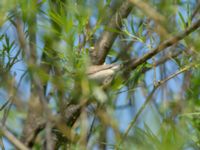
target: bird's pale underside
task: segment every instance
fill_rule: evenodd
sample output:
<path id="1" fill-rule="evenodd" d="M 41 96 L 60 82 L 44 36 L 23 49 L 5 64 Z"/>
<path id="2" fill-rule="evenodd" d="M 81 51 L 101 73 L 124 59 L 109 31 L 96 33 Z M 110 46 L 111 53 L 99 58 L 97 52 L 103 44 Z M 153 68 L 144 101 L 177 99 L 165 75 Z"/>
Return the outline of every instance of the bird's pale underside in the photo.
<path id="1" fill-rule="evenodd" d="M 119 64 L 106 64 L 102 65 L 94 65 L 89 67 L 87 71 L 88 77 L 89 79 L 94 80 L 99 83 L 103 83 L 107 82 L 111 80 L 112 82 L 113 77 L 116 73 L 118 71 L 121 69 L 121 65 Z"/>

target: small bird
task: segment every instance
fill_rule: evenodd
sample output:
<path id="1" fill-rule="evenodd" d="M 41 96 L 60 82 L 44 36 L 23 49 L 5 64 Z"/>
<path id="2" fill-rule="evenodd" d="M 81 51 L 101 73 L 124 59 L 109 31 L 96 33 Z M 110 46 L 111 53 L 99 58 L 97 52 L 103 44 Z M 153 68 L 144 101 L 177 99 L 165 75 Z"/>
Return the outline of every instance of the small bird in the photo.
<path id="1" fill-rule="evenodd" d="M 121 69 L 121 65 L 119 64 L 105 64 L 103 65 L 96 65 L 90 66 L 87 70 L 87 74 L 89 79 L 94 80 L 98 83 L 102 84 L 109 83 L 113 80 L 114 75 Z"/>

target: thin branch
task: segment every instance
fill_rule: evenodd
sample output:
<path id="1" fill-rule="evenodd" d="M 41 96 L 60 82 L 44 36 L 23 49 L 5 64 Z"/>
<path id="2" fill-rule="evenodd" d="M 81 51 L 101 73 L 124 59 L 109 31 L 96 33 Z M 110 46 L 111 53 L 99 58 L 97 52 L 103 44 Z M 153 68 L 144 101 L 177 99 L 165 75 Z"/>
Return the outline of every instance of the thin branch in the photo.
<path id="1" fill-rule="evenodd" d="M 119 145 L 121 145 L 123 141 L 124 141 L 128 134 L 130 130 L 135 124 L 140 115 L 146 107 L 148 103 L 149 103 L 152 98 L 153 95 L 158 88 L 159 87 L 164 84 L 171 79 L 180 74 L 186 71 L 192 67 L 196 65 L 194 64 L 190 64 L 192 65 L 189 65 L 181 69 L 175 73 L 171 75 L 167 78 L 163 80 L 157 82 L 159 83 L 155 84 L 153 89 L 142 106 L 137 113 L 133 119 L 130 123 L 125 132 L 122 139 L 121 140 Z"/>
<path id="2" fill-rule="evenodd" d="M 0 111 L 2 111 L 8 104 L 10 102 L 12 97 L 11 97 L 0 107 Z"/>
<path id="3" fill-rule="evenodd" d="M 147 98 L 145 102 L 139 110 L 132 121 L 130 123 L 123 136 L 122 140 L 124 140 L 127 136 L 129 132 L 132 127 L 136 122 L 138 118 L 142 112 L 146 107 L 147 103 L 148 104 L 152 97 L 158 87 L 159 86 L 154 86 L 153 90 L 151 92 Z"/>
<path id="4" fill-rule="evenodd" d="M 167 55 L 163 57 L 156 61 L 154 65 L 156 66 L 156 67 L 161 65 L 162 64 L 163 64 L 168 61 L 177 57 L 183 53 L 183 51 L 179 50 L 180 51 L 171 52 Z M 151 67 L 145 67 L 142 72 L 144 73 L 150 70 L 151 69 L 153 68 Z"/>
<path id="5" fill-rule="evenodd" d="M 12 105 L 13 99 L 12 95 L 9 99 L 10 104 L 9 102 L 8 107 L 8 108 L 4 110 L 2 121 L 1 120 L 2 125 L 5 125 L 8 115 Z"/>
<path id="6" fill-rule="evenodd" d="M 176 76 L 188 70 L 192 67 L 196 66 L 196 64 L 192 64 L 190 65 L 189 65 L 181 69 L 175 73 L 171 75 L 167 78 L 165 78 L 165 79 L 158 82 L 158 86 L 159 86 L 165 83 Z"/>
<path id="7" fill-rule="evenodd" d="M 96 118 L 96 116 L 94 116 L 94 117 L 90 126 L 90 127 L 87 137 L 87 144 L 89 140 L 92 135 L 93 129 L 95 124 Z"/>
<path id="8" fill-rule="evenodd" d="M 200 7 L 200 1 L 198 0 L 197 6 L 196 7 L 194 11 L 191 16 L 191 20 L 193 20 L 195 16 L 196 16 L 199 11 Z"/>
<path id="9" fill-rule="evenodd" d="M 132 61 L 131 65 L 130 65 L 132 69 L 134 69 L 138 66 L 142 64 L 160 52 L 164 50 L 164 49 L 169 47 L 175 44 L 187 36 L 191 33 L 193 32 L 200 27 L 200 19 L 198 20 L 197 20 L 194 24 L 189 27 L 184 31 L 165 41 L 159 45 L 158 46 L 158 47 L 145 54 L 143 57 L 139 58 L 134 61 Z"/>
<path id="10" fill-rule="evenodd" d="M 29 150 L 26 146 L 17 139 L 11 132 L 1 125 L 0 126 L 0 131 L 2 135 L 3 133 L 3 137 L 4 136 L 17 148 L 21 150 Z"/>
<path id="11" fill-rule="evenodd" d="M 166 24 L 166 21 L 165 16 L 161 15 L 162 14 L 158 12 L 152 7 L 154 6 L 150 6 L 148 3 L 141 0 L 130 0 L 131 4 L 132 3 L 144 12 L 145 14 L 156 22 L 156 27 L 154 28 L 156 32 L 157 32 L 163 37 L 168 37 L 169 35 L 167 31 L 163 25 L 164 24 Z"/>
<path id="12" fill-rule="evenodd" d="M 168 61 L 177 57 L 183 53 L 183 51 L 186 51 L 184 50 L 178 50 L 180 51 L 176 51 L 171 53 L 171 52 L 167 55 L 161 58 L 155 62 L 155 66 L 157 67 L 162 64 L 166 63 Z M 130 91 L 134 91 L 137 89 L 135 87 L 127 90 L 125 90 L 116 92 L 113 94 L 119 94 Z M 148 71 L 152 69 L 152 67 L 145 67 L 142 69 L 142 73 L 146 73 Z M 136 86 L 139 87 L 141 86 Z M 151 64 L 150 66 L 152 66 Z"/>
<path id="13" fill-rule="evenodd" d="M 153 7 L 149 5 L 145 2 L 144 2 L 141 0 L 130 0 L 130 2 L 137 6 L 139 8 L 146 14 L 151 18 L 157 22 L 161 22 L 160 23 L 164 21 L 165 21 L 165 17 L 163 16 L 158 12 L 154 9 L 153 8 Z"/>
<path id="14" fill-rule="evenodd" d="M 5 147 L 3 142 L 3 138 L 1 136 L 0 138 L 0 148 L 3 150 L 5 150 Z"/>

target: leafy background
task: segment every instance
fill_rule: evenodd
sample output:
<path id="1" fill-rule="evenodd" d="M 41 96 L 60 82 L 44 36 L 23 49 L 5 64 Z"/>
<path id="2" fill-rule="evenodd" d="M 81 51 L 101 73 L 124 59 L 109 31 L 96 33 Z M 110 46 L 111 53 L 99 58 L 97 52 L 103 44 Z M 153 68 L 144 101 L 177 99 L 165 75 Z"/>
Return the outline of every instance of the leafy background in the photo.
<path id="1" fill-rule="evenodd" d="M 127 18 L 122 18 L 122 29 L 109 28 L 108 23 L 124 1 L 120 0 L 45 0 L 38 1 L 34 0 L 0 0 L 0 81 L 1 127 L 7 127 L 1 129 L 1 147 L 7 149 L 13 149 L 15 145 L 6 135 L 4 131 L 8 130 L 26 146 L 30 146 L 23 139 L 27 118 L 32 118 L 28 115 L 37 113 L 44 117 L 51 127 L 46 126 L 40 131 L 31 147 L 35 149 L 48 149 L 53 142 L 49 135 L 56 135 L 57 148 L 80 149 L 185 149 L 199 149 L 199 109 L 200 79 L 199 56 L 199 28 L 188 36 L 183 37 L 182 41 L 175 41 L 172 46 L 164 48 L 160 53 L 133 69 L 124 66 L 123 70 L 116 74 L 112 83 L 105 88 L 93 81 L 88 80 L 86 72 L 87 68 L 92 62 L 90 58 L 90 51 L 105 30 L 118 35 L 109 51 L 105 60 L 106 64 L 117 63 L 122 64 L 141 57 L 158 46 L 164 41 L 187 29 L 200 19 L 199 13 L 200 3 L 196 0 L 171 0 L 165 1 L 159 0 L 139 1 L 133 0 L 130 4 L 133 8 Z M 84 104 L 79 117 L 75 122 L 71 119 L 66 122 L 53 121 L 56 118 L 63 117 L 68 104 Z M 31 111 L 35 113 L 30 113 L 31 108 L 42 94 L 47 102 L 43 108 L 37 107 Z M 30 124 L 40 123 L 40 116 Z M 47 131 L 50 127 L 51 132 Z M 149 7 L 148 11 L 145 6 Z"/>

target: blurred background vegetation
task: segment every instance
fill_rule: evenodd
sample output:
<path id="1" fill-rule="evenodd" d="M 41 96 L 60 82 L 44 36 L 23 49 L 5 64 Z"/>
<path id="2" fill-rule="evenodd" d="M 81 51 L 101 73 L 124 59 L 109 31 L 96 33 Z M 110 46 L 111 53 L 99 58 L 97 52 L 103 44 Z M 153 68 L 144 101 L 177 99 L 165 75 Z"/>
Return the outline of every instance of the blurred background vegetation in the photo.
<path id="1" fill-rule="evenodd" d="M 0 7 L 0 141 L 1 149 L 67 149 L 80 149 L 109 150 L 113 149 L 142 150 L 175 150 L 179 149 L 190 150 L 200 149 L 200 69 L 199 65 L 200 55 L 199 29 L 200 23 L 200 0 L 194 0 L 106 0 L 0 0 Z M 111 83 L 105 85 L 89 79 L 87 71 L 90 66 L 105 64 L 123 64 L 123 68 L 115 73 Z M 151 51 L 155 52 L 150 56 Z"/>

